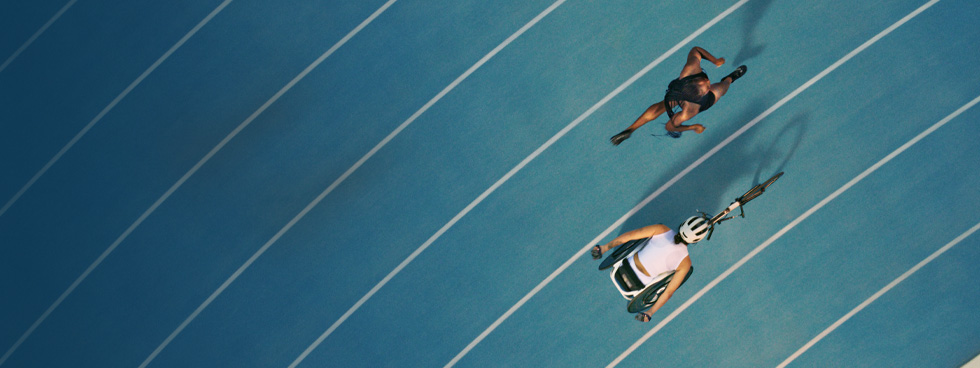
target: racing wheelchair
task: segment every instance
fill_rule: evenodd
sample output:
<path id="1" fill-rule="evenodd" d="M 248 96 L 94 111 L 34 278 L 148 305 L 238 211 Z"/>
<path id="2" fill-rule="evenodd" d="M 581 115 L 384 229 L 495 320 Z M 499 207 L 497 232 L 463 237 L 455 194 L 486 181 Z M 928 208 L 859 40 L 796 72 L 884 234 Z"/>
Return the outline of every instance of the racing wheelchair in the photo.
<path id="1" fill-rule="evenodd" d="M 628 302 L 627 309 L 629 313 L 638 313 L 652 307 L 663 293 L 674 276 L 674 271 L 667 271 L 654 277 L 654 281 L 646 286 L 641 282 L 627 259 L 642 250 L 650 238 L 642 238 L 629 241 L 615 248 L 600 264 L 599 270 L 605 270 L 611 268 L 610 277 L 617 289 Z M 705 213 L 699 211 L 708 224 L 709 228 L 707 237 L 709 241 L 714 229 L 714 226 L 724 221 L 734 218 L 734 215 L 728 216 L 737 207 L 740 211 L 739 216 L 744 218 L 744 212 L 742 208 L 745 204 L 761 195 L 773 183 L 782 176 L 783 172 L 776 174 L 764 182 L 756 185 L 729 205 L 726 209 L 714 216 L 710 217 Z M 694 270 L 693 265 L 682 281 L 681 286 L 692 275 Z"/>

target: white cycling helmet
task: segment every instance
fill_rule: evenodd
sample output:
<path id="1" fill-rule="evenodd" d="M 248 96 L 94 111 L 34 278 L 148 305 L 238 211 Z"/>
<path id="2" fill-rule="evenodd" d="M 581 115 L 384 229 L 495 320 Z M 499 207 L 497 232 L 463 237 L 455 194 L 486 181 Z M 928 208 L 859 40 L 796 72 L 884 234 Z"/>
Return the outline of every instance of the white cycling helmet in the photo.
<path id="1" fill-rule="evenodd" d="M 693 244 L 702 240 L 707 236 L 710 227 L 704 217 L 695 216 L 690 218 L 681 224 L 678 230 L 680 236 L 683 241 L 688 244 Z"/>

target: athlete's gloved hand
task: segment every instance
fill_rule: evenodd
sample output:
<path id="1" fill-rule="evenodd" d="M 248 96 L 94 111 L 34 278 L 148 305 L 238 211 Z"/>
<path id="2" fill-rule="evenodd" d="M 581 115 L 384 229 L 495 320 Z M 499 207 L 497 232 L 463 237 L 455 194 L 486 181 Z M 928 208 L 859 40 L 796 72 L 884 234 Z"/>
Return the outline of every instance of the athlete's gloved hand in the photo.
<path id="1" fill-rule="evenodd" d="M 596 245 L 596 246 L 592 248 L 591 253 L 592 259 L 596 260 L 600 259 L 602 257 L 602 253 L 601 249 L 599 245 Z"/>
<path id="2" fill-rule="evenodd" d="M 617 134 L 610 138 L 611 143 L 614 145 L 618 145 L 631 136 L 632 130 L 628 129 Z"/>
<path id="3" fill-rule="evenodd" d="M 635 319 L 641 322 L 646 322 L 650 321 L 651 317 L 651 315 L 647 314 L 644 312 L 639 312 L 635 317 Z"/>

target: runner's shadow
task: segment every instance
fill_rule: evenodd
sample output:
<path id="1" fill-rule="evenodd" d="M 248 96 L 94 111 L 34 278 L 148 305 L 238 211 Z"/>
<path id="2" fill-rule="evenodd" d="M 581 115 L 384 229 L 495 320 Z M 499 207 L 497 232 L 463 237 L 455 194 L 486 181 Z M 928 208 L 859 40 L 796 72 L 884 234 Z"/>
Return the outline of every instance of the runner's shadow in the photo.
<path id="1" fill-rule="evenodd" d="M 795 154 L 805 135 L 807 126 L 808 116 L 808 112 L 800 112 L 790 120 L 790 122 L 783 127 L 769 146 L 766 153 L 762 155 L 763 159 L 759 162 L 758 167 L 753 178 L 753 183 L 758 183 L 769 178 L 768 176 L 783 171 L 786 165 Z M 793 141 L 786 153 L 777 150 L 782 147 L 783 141 L 786 137 L 790 137 Z M 782 155 L 782 160 L 774 167 L 770 168 L 773 160 Z"/>
<path id="2" fill-rule="evenodd" d="M 746 16 L 743 22 L 743 41 L 742 46 L 734 58 L 731 65 L 737 66 L 742 64 L 760 54 L 766 47 L 765 43 L 759 43 L 755 38 L 755 29 L 768 8 L 771 4 L 772 0 L 757 0 L 749 3 L 746 12 Z"/>
<path id="3" fill-rule="evenodd" d="M 795 115 L 771 140 L 765 133 L 765 126 L 755 126 L 713 156 L 706 162 L 659 195 L 626 221 L 620 229 L 619 234 L 648 225 L 662 223 L 676 230 L 677 226 L 688 217 L 697 215 L 697 210 L 702 210 L 712 215 L 723 209 L 734 200 L 729 190 L 735 185 L 743 186 L 735 196 L 740 195 L 754 185 L 781 171 L 794 155 L 806 133 L 807 112 Z M 642 201 L 694 161 L 700 158 L 709 147 L 694 151 L 686 157 L 675 161 L 674 167 L 666 171 L 664 176 L 654 184 L 640 200 Z M 764 111 L 761 107 L 748 110 L 734 121 L 746 123 Z M 752 175 L 752 183 L 746 183 L 741 179 Z M 764 102 L 756 101 L 751 106 L 763 106 Z"/>

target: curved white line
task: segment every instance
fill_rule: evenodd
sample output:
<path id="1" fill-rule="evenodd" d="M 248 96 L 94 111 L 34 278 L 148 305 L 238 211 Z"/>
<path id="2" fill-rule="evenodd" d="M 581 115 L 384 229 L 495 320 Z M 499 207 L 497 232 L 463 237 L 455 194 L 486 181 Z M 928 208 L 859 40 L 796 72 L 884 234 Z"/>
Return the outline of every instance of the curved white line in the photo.
<path id="1" fill-rule="evenodd" d="M 446 367 L 454 365 L 464 355 L 535 295 L 585 253 L 596 243 L 620 226 L 643 207 L 695 168 L 719 151 L 729 143 L 786 103 L 814 83 L 855 55 L 871 44 L 867 43 L 832 65 L 745 125 L 675 176 L 647 197 L 578 251 L 562 265 L 541 282 L 492 324 L 452 360 Z"/>
<path id="2" fill-rule="evenodd" d="M 308 208 L 314 206 L 356 170 L 366 161 L 404 129 L 461 82 L 486 62 L 549 14 L 567 0 L 558 0 L 539 14 L 495 48 L 465 72 L 398 127 L 371 150 L 335 181 L 310 204 Z M 309 346 L 290 364 L 290 368 L 296 367 L 300 363 L 341 324 L 403 268 L 473 207 L 507 179 L 502 179 L 497 184 L 478 198 L 440 230 L 424 244 L 417 249 L 348 310 Z M 521 167 L 527 162 L 522 162 Z M 510 175 L 517 171 L 513 170 Z"/>
<path id="3" fill-rule="evenodd" d="M 233 0 L 226 0 L 216 8 L 159 58 L 115 98 L 80 131 L 51 159 L 0 209 L 0 217 L 47 171 L 51 167 L 79 140 L 140 83 L 215 16 Z"/>
<path id="4" fill-rule="evenodd" d="M 863 172 L 814 206 L 792 222 L 776 233 L 749 253 L 712 281 L 637 341 L 606 367 L 612 367 L 619 363 L 628 355 L 667 324 L 715 286 L 780 237 L 848 189 L 918 141 L 934 131 L 960 113 L 980 101 L 980 96 L 951 115 L 929 128 Z"/>
<path id="5" fill-rule="evenodd" d="M 149 216 L 207 162 L 232 139 L 270 106 L 334 52 L 351 38 L 372 20 L 397 0 L 390 0 L 373 14 L 318 58 L 268 100 L 221 141 L 175 183 L 132 224 L 97 258 L 21 337 L 0 360 L 1 365 L 13 352 L 60 304 L 101 262 Z M 233 0 L 227 0 L 204 20 L 208 20 Z M 142 365 L 146 364 L 162 349 L 161 345 Z"/>
<path id="6" fill-rule="evenodd" d="M 376 18 L 390 7 L 396 0 L 389 0 L 339 41 L 318 58 L 265 103 L 220 143 L 179 181 L 165 196 L 161 198 L 161 202 L 200 167 L 207 161 L 230 140 L 309 73 Z M 161 343 L 139 366 L 141 368 L 145 367 L 193 320 L 246 269 L 285 231 L 281 230 L 274 238 L 260 249 L 227 280 L 216 290 Z M 308 211 L 311 206 L 303 210 Z"/>
<path id="7" fill-rule="evenodd" d="M 610 233 L 657 196 L 724 146 L 750 127 L 752 125 L 746 125 L 687 168 L 673 178 L 637 205 L 569 259 L 522 298 L 472 341 L 449 362 L 445 367 L 452 367 L 486 337 L 508 318 L 568 267 L 583 254 L 589 251 L 597 241 Z M 723 19 L 750 0 L 742 0 L 730 7 L 674 46 L 639 72 L 577 119 L 572 126 L 588 116 L 654 67 L 715 24 Z"/>
<path id="8" fill-rule="evenodd" d="M 784 368 L 818 342 L 856 314 L 875 301 L 898 284 L 942 254 L 978 230 L 980 230 L 980 223 L 978 223 L 927 257 L 882 288 L 820 333 L 795 352 L 789 357 L 777 366 L 777 368 Z"/>
<path id="9" fill-rule="evenodd" d="M 105 108 L 65 146 L 23 187 L 0 209 L 0 217 L 25 192 L 66 152 L 90 129 L 107 113 L 134 88 L 174 52 L 233 0 L 225 0 L 173 46 L 145 71 Z M 110 253 L 149 213 L 145 213 L 128 229 L 92 264 L 55 301 L 20 337 L 5 353 L 0 359 L 0 367 L 9 357 L 77 286 Z M 154 210 L 161 200 L 150 208 Z"/>
<path id="10" fill-rule="evenodd" d="M 9 57 L 5 60 L 3 64 L 0 64 L 0 72 L 1 72 L 26 49 L 44 32 L 72 6 L 78 1 L 76 0 L 71 0 L 65 5 L 37 31 L 21 46 Z"/>

